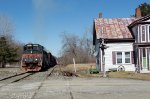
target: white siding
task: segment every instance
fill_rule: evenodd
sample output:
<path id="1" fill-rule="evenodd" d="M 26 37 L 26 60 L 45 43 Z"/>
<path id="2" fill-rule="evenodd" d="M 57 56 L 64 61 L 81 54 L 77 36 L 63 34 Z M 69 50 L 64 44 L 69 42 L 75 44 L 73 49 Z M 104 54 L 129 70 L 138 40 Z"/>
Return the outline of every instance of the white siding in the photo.
<path id="1" fill-rule="evenodd" d="M 117 67 L 121 65 L 113 65 L 112 58 L 112 51 L 119 51 L 124 52 L 129 51 L 133 51 L 133 43 L 108 43 L 110 44 L 105 44 L 110 48 L 105 49 L 105 70 L 107 71 L 112 68 L 119 68 Z M 132 64 L 121 64 L 125 67 L 125 71 L 135 71 L 135 65 L 131 63 Z"/>

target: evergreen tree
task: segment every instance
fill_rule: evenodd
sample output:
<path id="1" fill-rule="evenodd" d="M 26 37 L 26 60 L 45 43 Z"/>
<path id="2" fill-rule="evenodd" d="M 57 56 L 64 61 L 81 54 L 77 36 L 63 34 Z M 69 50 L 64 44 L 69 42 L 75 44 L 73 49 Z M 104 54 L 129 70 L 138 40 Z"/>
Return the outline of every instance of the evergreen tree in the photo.
<path id="1" fill-rule="evenodd" d="M 141 13 L 142 17 L 147 15 L 150 14 L 150 4 L 146 3 L 142 3 L 144 4 L 139 5 L 140 10 L 141 8 Z"/>
<path id="2" fill-rule="evenodd" d="M 1 36 L 0 39 L 0 59 L 1 67 L 3 67 L 4 68 L 7 62 L 8 63 L 9 63 L 13 61 L 13 59 L 14 61 L 17 56 L 17 48 L 14 48 L 9 45 L 9 39 L 8 41 L 7 37 Z"/>

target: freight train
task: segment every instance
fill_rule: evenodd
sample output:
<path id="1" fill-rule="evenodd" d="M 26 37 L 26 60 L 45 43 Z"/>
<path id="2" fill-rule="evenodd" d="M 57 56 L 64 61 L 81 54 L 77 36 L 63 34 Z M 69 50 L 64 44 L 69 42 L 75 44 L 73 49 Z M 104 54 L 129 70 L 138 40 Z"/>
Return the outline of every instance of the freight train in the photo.
<path id="1" fill-rule="evenodd" d="M 38 44 L 26 44 L 23 48 L 23 52 L 21 60 L 21 68 L 22 70 L 27 72 L 32 71 L 39 71 L 55 66 L 57 64 L 56 59 L 50 52 L 46 51 L 44 47 L 42 45 Z"/>

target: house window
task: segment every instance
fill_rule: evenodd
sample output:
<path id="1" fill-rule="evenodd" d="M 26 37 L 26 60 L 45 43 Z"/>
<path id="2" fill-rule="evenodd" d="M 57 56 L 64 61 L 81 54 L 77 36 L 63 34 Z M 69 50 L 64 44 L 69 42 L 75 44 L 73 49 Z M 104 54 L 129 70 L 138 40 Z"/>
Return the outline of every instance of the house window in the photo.
<path id="1" fill-rule="evenodd" d="M 116 52 L 116 64 L 127 64 L 131 63 L 131 52 Z"/>
<path id="2" fill-rule="evenodd" d="M 131 58 L 130 53 L 131 52 L 125 52 L 125 63 L 130 63 Z"/>
<path id="3" fill-rule="evenodd" d="M 144 25 L 142 26 L 141 27 L 141 38 L 142 42 L 145 42 L 146 40 L 146 33 L 145 29 L 146 29 Z"/>
<path id="4" fill-rule="evenodd" d="M 122 52 L 117 52 L 117 64 L 123 63 L 122 62 Z"/>

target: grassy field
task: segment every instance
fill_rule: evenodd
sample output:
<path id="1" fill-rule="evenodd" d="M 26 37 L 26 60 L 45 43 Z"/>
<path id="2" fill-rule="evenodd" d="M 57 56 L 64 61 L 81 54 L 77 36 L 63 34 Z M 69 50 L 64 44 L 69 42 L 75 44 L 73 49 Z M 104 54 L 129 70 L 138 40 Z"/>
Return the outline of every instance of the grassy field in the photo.
<path id="1" fill-rule="evenodd" d="M 94 63 L 91 63 L 87 64 L 76 64 L 76 73 L 75 73 L 74 66 L 73 64 L 68 65 L 60 68 L 62 69 L 60 70 L 64 71 L 74 73 L 76 74 L 80 77 L 102 77 L 103 75 L 103 73 L 94 74 L 90 74 L 89 71 L 89 69 L 94 69 L 96 68 Z M 109 72 L 105 74 L 108 76 L 106 77 L 113 78 L 126 78 L 131 79 L 146 80 L 150 80 L 150 74 L 144 74 L 132 72 Z"/>

